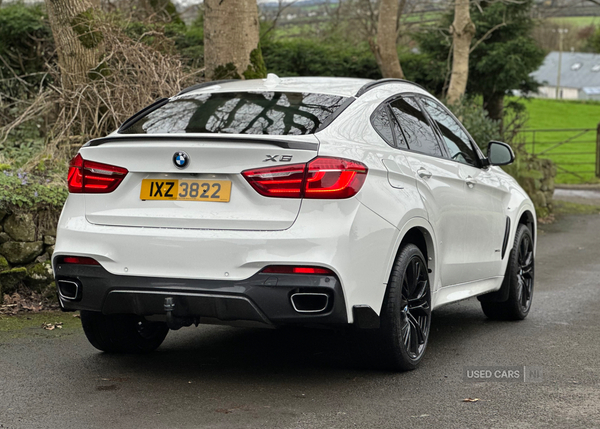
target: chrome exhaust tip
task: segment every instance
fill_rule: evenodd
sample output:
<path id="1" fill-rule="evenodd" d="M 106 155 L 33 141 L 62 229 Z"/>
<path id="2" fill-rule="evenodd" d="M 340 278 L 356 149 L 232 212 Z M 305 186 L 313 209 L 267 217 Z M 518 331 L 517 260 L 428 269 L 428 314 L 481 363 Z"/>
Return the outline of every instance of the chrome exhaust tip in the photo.
<path id="1" fill-rule="evenodd" d="M 74 280 L 57 280 L 57 285 L 58 293 L 61 299 L 72 301 L 77 301 L 81 299 L 81 286 L 79 282 Z"/>
<path id="2" fill-rule="evenodd" d="M 304 292 L 300 293 L 295 293 L 290 296 L 291 303 L 295 311 L 299 313 L 317 313 L 325 311 L 329 304 L 329 295 L 325 293 L 311 293 Z"/>

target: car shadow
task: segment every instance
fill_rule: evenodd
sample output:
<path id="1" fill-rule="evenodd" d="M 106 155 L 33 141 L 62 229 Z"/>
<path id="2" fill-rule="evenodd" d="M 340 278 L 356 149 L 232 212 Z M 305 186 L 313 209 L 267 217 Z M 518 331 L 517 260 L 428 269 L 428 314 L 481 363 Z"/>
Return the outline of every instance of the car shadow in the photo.
<path id="1" fill-rule="evenodd" d="M 177 378 L 194 380 L 229 379 L 239 382 L 255 382 L 259 380 L 304 377 L 315 380 L 315 374 L 327 374 L 326 380 L 341 376 L 381 375 L 386 376 L 391 373 L 379 364 L 380 352 L 376 344 L 374 331 L 310 329 L 305 328 L 257 329 L 202 325 L 197 328 L 186 328 L 171 332 L 162 346 L 155 353 L 140 355 L 121 355 L 98 353 L 91 358 L 95 365 L 107 367 L 116 372 L 137 372 L 170 379 Z M 400 375 L 423 374 L 436 370 L 437 362 L 448 362 L 448 356 L 469 348 L 472 336 L 493 338 L 495 333 L 505 329 L 506 322 L 493 322 L 485 318 L 476 300 L 467 300 L 435 311 L 432 320 L 432 330 L 425 358 L 419 370 Z"/>

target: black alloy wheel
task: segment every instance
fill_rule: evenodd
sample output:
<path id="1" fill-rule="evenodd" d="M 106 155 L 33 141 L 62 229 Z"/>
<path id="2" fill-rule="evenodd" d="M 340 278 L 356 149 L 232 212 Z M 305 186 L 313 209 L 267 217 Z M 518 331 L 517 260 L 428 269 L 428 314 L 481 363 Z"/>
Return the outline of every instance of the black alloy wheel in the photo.
<path id="1" fill-rule="evenodd" d="M 520 309 L 520 313 L 528 313 L 531 306 L 533 294 L 534 274 L 534 262 L 533 243 L 530 234 L 523 234 L 519 247 L 517 260 L 518 266 L 517 278 L 518 286 L 517 296 L 519 297 Z"/>
<path id="2" fill-rule="evenodd" d="M 503 302 L 485 301 L 481 302 L 482 308 L 486 316 L 492 319 L 507 320 L 522 320 L 526 318 L 531 308 L 533 296 L 535 267 L 534 258 L 534 241 L 529 227 L 523 224 L 519 224 L 516 232 L 514 245 L 511 251 L 502 287 L 507 287 L 509 292 L 507 300 Z"/>
<path id="3" fill-rule="evenodd" d="M 380 335 L 384 351 L 382 357 L 386 362 L 386 366 L 392 369 L 405 371 L 415 369 L 423 357 L 427 345 L 431 322 L 431 295 L 428 269 L 424 258 L 418 247 L 412 244 L 407 244 L 401 250 L 394 265 L 382 311 Z"/>

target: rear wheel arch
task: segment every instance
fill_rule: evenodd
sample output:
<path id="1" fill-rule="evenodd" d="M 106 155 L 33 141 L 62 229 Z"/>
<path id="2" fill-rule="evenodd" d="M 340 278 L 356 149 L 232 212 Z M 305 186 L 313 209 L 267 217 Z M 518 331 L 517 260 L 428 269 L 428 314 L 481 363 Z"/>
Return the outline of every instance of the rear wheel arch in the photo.
<path id="1" fill-rule="evenodd" d="M 402 247 L 406 244 L 410 243 L 416 245 L 422 253 L 426 260 L 429 261 L 429 255 L 433 255 L 433 243 L 431 240 L 431 236 L 428 231 L 421 227 L 414 227 L 406 232 L 397 250 L 397 254 Z"/>
<path id="2" fill-rule="evenodd" d="M 426 224 L 426 219 L 421 221 L 413 220 L 410 226 L 406 227 L 406 231 L 400 234 L 401 238 L 395 248 L 395 252 L 391 256 L 385 278 L 386 286 L 384 297 L 388 294 L 389 288 L 389 281 L 395 262 L 403 247 L 407 244 L 413 244 L 419 248 L 426 261 L 429 272 L 434 271 L 435 263 L 435 240 L 430 229 Z M 430 280 L 431 293 L 433 293 L 435 282 Z M 382 304 L 383 307 L 383 299 Z"/>

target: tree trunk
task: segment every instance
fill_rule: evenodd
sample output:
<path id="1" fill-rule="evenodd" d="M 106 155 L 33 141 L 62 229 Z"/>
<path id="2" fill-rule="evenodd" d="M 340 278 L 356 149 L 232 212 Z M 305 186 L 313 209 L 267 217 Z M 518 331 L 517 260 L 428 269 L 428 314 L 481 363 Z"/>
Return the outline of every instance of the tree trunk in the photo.
<path id="1" fill-rule="evenodd" d="M 95 28 L 94 22 L 100 7 L 100 0 L 45 0 L 50 24 L 57 49 L 62 84 L 64 88 L 72 88 L 77 85 L 86 82 L 90 71 L 98 66 L 103 52 L 103 35 L 101 31 Z"/>
<path id="2" fill-rule="evenodd" d="M 503 92 L 496 92 L 489 95 L 484 95 L 483 100 L 483 105 L 484 109 L 488 112 L 488 116 L 492 119 L 499 120 L 500 132 L 503 133 L 503 129 L 504 100 L 504 96 L 505 96 Z"/>
<path id="3" fill-rule="evenodd" d="M 213 80 L 237 78 L 259 78 L 267 75 L 259 45 L 259 31 L 258 10 L 256 0 L 204 0 L 204 35 L 205 75 L 208 80 Z"/>
<path id="4" fill-rule="evenodd" d="M 384 78 L 404 78 L 404 74 L 402 70 L 398 56 L 396 40 L 397 40 L 397 19 L 400 8 L 398 0 L 381 0 L 380 4 L 377 31 L 377 41 L 370 40 L 370 46 L 375 56 L 378 65 Z M 407 0 L 401 0 L 402 8 Z"/>
<path id="5" fill-rule="evenodd" d="M 447 96 L 448 104 L 456 104 L 465 93 L 468 79 L 470 45 L 475 32 L 475 26 L 470 17 L 469 4 L 469 0 L 455 0 L 455 9 L 454 20 L 450 30 L 453 37 L 453 57 L 451 77 Z"/>

